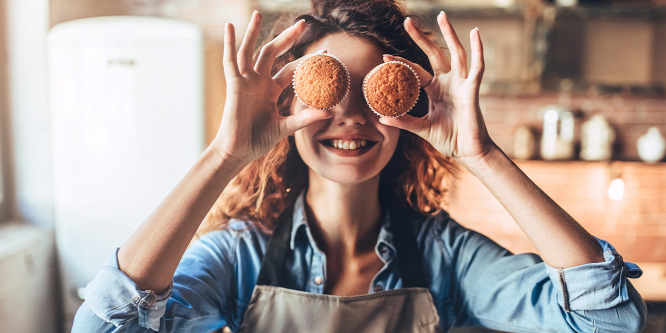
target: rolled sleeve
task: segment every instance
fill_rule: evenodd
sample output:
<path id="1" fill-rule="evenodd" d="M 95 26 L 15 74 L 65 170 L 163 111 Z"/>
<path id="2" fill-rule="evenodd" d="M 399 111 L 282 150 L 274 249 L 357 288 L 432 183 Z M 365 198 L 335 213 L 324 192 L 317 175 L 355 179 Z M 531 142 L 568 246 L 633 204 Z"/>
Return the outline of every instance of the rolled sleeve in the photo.
<path id="1" fill-rule="evenodd" d="M 109 258 L 96 277 L 86 288 L 85 297 L 87 305 L 93 313 L 102 319 L 116 326 L 120 326 L 129 320 L 138 319 L 138 324 L 143 327 L 158 331 L 160 327 L 160 320 L 164 315 L 167 303 L 172 293 L 172 284 L 165 290 L 158 293 L 148 290 L 139 290 L 135 283 L 118 268 L 117 250 Z"/>
<path id="2" fill-rule="evenodd" d="M 642 275 L 642 271 L 636 264 L 625 262 L 612 245 L 605 241 L 597 239 L 603 251 L 604 262 L 593 263 L 567 268 L 555 268 L 545 264 L 547 274 L 554 285 L 557 293 L 560 306 L 567 311 L 588 310 L 600 310 L 612 308 L 630 299 L 626 277 L 637 278 Z"/>

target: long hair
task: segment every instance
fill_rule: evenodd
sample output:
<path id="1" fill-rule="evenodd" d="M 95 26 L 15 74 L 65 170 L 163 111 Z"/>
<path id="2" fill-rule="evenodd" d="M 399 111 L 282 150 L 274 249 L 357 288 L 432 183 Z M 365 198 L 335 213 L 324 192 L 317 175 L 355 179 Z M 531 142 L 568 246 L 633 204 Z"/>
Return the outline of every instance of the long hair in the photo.
<path id="1" fill-rule="evenodd" d="M 224 190 L 206 217 L 198 235 L 224 227 L 231 218 L 248 220 L 270 229 L 280 214 L 292 205 L 297 197 L 308 185 L 308 170 L 296 149 L 294 140 L 292 136 L 282 140 L 265 155 L 251 163 L 238 174 Z M 309 46 L 327 35 L 341 32 L 373 42 L 384 53 L 400 56 L 418 64 L 431 73 L 432 68 L 425 54 L 410 38 L 403 26 L 406 17 L 404 9 L 395 0 L 312 0 L 312 13 L 299 16 L 294 21 L 304 19 L 306 23 L 305 31 L 288 51 L 276 59 L 273 69 L 273 74 L 288 63 L 301 57 Z M 446 200 L 446 179 L 457 170 L 450 158 L 444 157 L 426 141 L 408 131 L 401 131 L 398 145 L 394 154 L 380 176 L 380 194 L 388 194 L 402 202 L 414 211 L 423 215 L 433 215 L 443 211 Z M 290 114 L 294 96 L 292 89 L 285 89 L 277 100 L 278 112 L 285 116 Z M 410 113 L 415 116 L 424 116 L 429 108 L 426 94 L 422 91 L 418 103 Z"/>

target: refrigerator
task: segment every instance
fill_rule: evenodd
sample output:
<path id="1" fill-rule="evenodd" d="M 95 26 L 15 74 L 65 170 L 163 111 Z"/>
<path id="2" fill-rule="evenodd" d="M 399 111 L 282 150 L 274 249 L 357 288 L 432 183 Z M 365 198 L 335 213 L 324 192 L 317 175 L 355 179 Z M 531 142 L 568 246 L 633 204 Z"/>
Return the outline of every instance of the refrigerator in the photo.
<path id="1" fill-rule="evenodd" d="M 92 280 L 103 264 L 143 221 L 176 184 L 200 155 L 204 147 L 203 37 L 200 28 L 193 24 L 165 18 L 130 16 L 111 16 L 81 19 L 58 24 L 50 30 L 47 39 L 50 118 L 52 136 L 55 230 L 65 328 L 69 331 L 72 319 L 82 300 L 86 284 Z"/>

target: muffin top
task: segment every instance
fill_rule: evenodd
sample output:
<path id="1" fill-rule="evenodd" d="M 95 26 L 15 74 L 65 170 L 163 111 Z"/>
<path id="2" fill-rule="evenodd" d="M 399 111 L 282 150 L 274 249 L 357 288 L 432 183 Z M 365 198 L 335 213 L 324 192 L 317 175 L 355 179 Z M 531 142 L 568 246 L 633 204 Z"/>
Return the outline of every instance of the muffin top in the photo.
<path id="1" fill-rule="evenodd" d="M 402 62 L 396 61 L 392 61 L 379 65 L 364 77 L 363 90 L 366 101 L 372 110 L 377 114 L 381 116 L 392 117 L 398 117 L 405 114 L 414 107 L 419 96 L 420 83 L 416 74 L 410 66 Z"/>
<path id="2" fill-rule="evenodd" d="M 295 71 L 293 79 L 293 86 L 296 95 L 302 103 L 309 107 L 319 109 L 329 109 L 340 103 L 347 93 L 350 79 L 346 68 L 338 58 L 328 54 L 317 53 L 308 56 L 298 65 Z"/>

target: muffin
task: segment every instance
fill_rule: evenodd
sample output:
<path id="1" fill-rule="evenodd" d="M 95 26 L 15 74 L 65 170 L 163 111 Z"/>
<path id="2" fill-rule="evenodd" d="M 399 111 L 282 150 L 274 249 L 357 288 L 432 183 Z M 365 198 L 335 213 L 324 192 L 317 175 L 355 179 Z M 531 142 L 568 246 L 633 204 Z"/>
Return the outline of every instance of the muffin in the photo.
<path id="1" fill-rule="evenodd" d="M 329 54 L 321 53 L 314 53 L 306 57 L 297 67 L 294 73 L 293 80 L 293 88 L 298 99 L 305 105 L 311 108 L 320 109 L 329 109 L 340 103 L 347 93 L 349 89 L 350 79 L 348 71 L 345 65 L 336 57 Z"/>
<path id="2" fill-rule="evenodd" d="M 405 114 L 413 108 L 417 101 L 419 96 L 420 85 L 419 80 L 414 70 L 408 64 L 398 61 L 390 61 L 377 66 L 365 76 L 363 83 L 363 92 L 367 103 L 372 110 L 381 117 L 399 117 Z"/>

